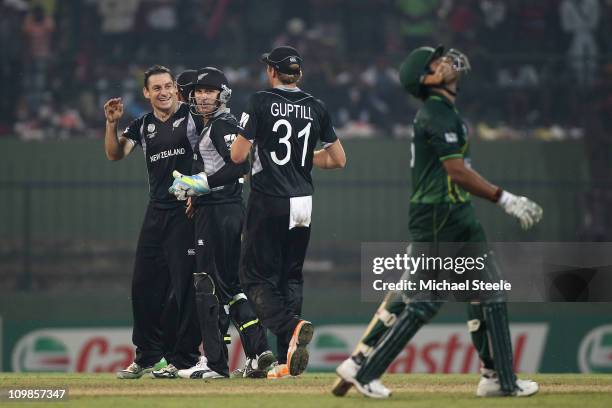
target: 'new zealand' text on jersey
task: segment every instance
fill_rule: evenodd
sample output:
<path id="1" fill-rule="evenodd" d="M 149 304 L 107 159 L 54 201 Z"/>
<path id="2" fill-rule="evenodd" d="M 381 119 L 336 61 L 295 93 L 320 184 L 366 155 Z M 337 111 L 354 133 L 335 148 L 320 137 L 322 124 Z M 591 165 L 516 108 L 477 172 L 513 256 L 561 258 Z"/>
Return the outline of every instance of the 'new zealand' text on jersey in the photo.
<path id="1" fill-rule="evenodd" d="M 195 148 L 193 167 L 190 174 L 197 174 L 204 171 L 209 177 L 213 175 L 231 161 L 230 147 L 238 134 L 242 134 L 244 131 L 238 124 L 236 119 L 227 109 L 212 117 L 202 131 Z M 195 198 L 195 205 L 201 205 L 218 204 L 234 202 L 238 202 L 242 201 L 243 179 L 236 179 L 232 183 L 218 187 L 212 188 L 211 193 Z M 248 167 L 245 166 L 244 171 L 248 172 Z"/>
<path id="2" fill-rule="evenodd" d="M 123 135 L 142 148 L 146 162 L 148 174 L 150 201 L 156 208 L 172 208 L 181 204 L 168 190 L 173 181 L 172 173 L 174 169 L 184 174 L 190 174 L 193 160 L 193 147 L 196 143 L 201 125 L 197 125 L 190 113 L 188 105 L 181 103 L 174 115 L 164 122 L 157 119 L 154 114 L 150 112 L 135 120 L 124 130 Z"/>
<path id="3" fill-rule="evenodd" d="M 313 192 L 311 173 L 313 162 L 313 152 L 319 141 L 323 143 L 324 147 L 336 141 L 337 137 L 333 128 L 329 114 L 321 101 L 297 88 L 274 88 L 258 92 L 251 96 L 246 110 L 242 115 L 240 124 L 244 129 L 243 135 L 254 144 L 251 186 L 253 190 L 272 196 L 283 197 L 311 196 Z"/>
<path id="4" fill-rule="evenodd" d="M 431 95 L 424 103 L 422 107 L 418 112 L 414 121 L 414 136 L 411 149 L 412 157 L 411 161 L 413 190 L 410 203 L 420 204 L 461 203 L 470 201 L 470 195 L 458 185 L 451 181 L 442 163 L 445 160 L 453 158 L 464 158 L 466 166 L 470 165 L 467 135 L 467 128 L 453 104 L 443 97 L 436 95 Z"/>

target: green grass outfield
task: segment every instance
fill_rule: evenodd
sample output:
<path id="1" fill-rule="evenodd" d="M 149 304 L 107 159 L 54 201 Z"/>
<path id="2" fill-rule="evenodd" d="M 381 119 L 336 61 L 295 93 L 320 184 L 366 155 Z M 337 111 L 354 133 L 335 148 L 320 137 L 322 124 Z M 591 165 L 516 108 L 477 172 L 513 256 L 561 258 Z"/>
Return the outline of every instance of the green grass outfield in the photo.
<path id="1" fill-rule="evenodd" d="M 395 392 L 389 400 L 376 400 L 368 399 L 352 391 L 343 398 L 334 397 L 329 390 L 336 375 L 311 373 L 295 378 L 276 380 L 258 380 L 236 379 L 206 381 L 177 379 L 170 380 L 143 378 L 136 380 L 119 380 L 110 374 L 26 374 L 0 373 L 0 388 L 3 394 L 0 407 L 57 407 L 68 406 L 128 408 L 149 407 L 212 407 L 219 408 L 242 407 L 290 408 L 303 407 L 348 407 L 352 408 L 380 406 L 389 407 L 441 407 L 445 408 L 508 407 L 579 407 L 583 408 L 612 407 L 612 375 L 534 375 L 529 377 L 540 382 L 540 393 L 530 398 L 497 398 L 481 399 L 473 396 L 478 379 L 477 375 L 392 374 L 384 377 L 384 383 Z M 6 389 L 67 387 L 69 391 L 69 401 L 51 403 L 22 401 L 7 402 Z"/>

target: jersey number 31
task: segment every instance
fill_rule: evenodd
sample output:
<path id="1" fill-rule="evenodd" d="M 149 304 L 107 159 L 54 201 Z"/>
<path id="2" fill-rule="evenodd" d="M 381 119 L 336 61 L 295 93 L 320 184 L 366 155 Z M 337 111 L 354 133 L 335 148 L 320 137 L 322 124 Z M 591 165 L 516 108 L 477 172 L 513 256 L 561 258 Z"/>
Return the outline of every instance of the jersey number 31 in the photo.
<path id="1" fill-rule="evenodd" d="M 272 130 L 275 133 L 280 131 L 279 127 L 285 127 L 285 136 L 279 139 L 279 143 L 286 145 L 286 152 L 285 156 L 279 159 L 275 151 L 271 152 L 271 159 L 278 165 L 284 165 L 290 161 L 291 157 L 291 150 L 292 146 L 289 140 L 292 135 L 292 127 L 290 122 L 285 119 L 280 119 L 274 123 Z M 309 122 L 302 130 L 297 133 L 297 138 L 305 137 L 302 151 L 301 166 L 305 166 L 306 155 L 308 147 L 308 142 L 312 122 Z"/>

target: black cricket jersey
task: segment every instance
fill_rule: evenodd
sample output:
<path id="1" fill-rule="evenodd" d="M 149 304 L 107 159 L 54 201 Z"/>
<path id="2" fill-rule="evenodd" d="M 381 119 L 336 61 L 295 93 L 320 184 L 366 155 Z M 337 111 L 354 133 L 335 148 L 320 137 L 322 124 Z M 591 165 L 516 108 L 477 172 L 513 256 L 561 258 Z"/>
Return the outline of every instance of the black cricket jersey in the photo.
<path id="1" fill-rule="evenodd" d="M 193 147 L 198 140 L 199 131 L 202 127 L 201 121 L 192 117 L 187 104 L 181 103 L 176 112 L 165 122 L 158 120 L 152 112 L 147 113 L 135 120 L 124 130 L 123 135 L 142 148 L 147 165 L 150 201 L 155 208 L 172 208 L 184 204 L 167 191 L 174 181 L 172 173 L 175 169 L 184 174 L 190 174 L 193 160 Z"/>
<path id="2" fill-rule="evenodd" d="M 191 174 L 197 174 L 204 171 L 211 181 L 216 173 L 226 166 L 242 168 L 242 172 L 238 172 L 239 175 L 226 184 L 212 188 L 210 193 L 195 198 L 195 205 L 210 205 L 237 202 L 242 202 L 243 181 L 241 176 L 248 172 L 248 164 L 237 166 L 232 162 L 230 148 L 237 135 L 244 132 L 233 115 L 229 111 L 229 109 L 224 109 L 211 118 L 202 131 L 194 149 L 193 163 Z"/>
<path id="3" fill-rule="evenodd" d="M 282 88 L 278 87 L 257 92 L 251 96 L 246 110 L 242 115 L 240 124 L 244 129 L 243 136 L 254 144 L 251 187 L 255 191 L 276 197 L 292 197 L 312 195 L 314 190 L 311 175 L 313 163 L 313 153 L 319 141 L 323 143 L 324 147 L 336 141 L 337 137 L 333 128 L 330 116 L 323 102 L 297 88 Z"/>

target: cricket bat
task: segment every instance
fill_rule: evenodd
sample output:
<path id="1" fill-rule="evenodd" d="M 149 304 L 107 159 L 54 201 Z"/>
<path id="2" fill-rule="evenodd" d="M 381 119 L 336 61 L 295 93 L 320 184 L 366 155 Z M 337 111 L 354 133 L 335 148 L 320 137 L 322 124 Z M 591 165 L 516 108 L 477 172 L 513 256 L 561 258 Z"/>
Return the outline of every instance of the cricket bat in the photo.
<path id="1" fill-rule="evenodd" d="M 388 292 L 368 325 L 364 333 L 357 344 L 351 355 L 355 354 L 358 350 L 361 343 L 365 337 L 369 334 L 372 329 L 376 324 L 378 320 L 378 313 L 386 307 L 387 303 L 391 297 L 393 292 Z M 340 397 L 346 395 L 352 386 L 352 384 L 339 377 L 335 381 L 331 390 L 333 395 Z"/>

